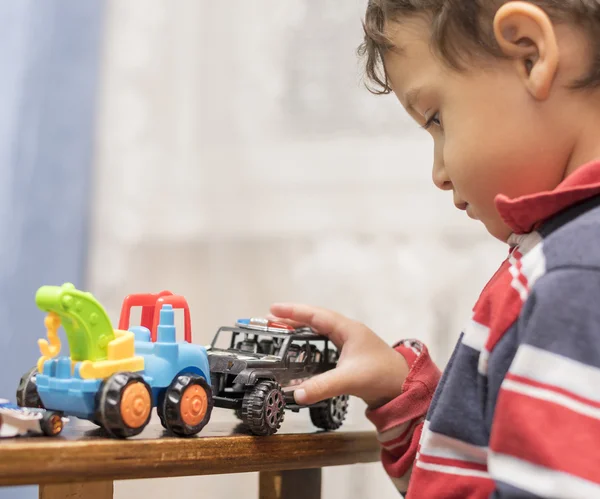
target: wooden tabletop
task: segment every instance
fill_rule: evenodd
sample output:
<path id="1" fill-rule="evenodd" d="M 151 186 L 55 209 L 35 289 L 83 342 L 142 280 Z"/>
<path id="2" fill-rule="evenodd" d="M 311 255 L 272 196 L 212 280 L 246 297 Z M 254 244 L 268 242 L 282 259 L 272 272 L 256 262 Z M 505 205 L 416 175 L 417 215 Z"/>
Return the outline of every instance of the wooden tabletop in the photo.
<path id="1" fill-rule="evenodd" d="M 316 431 L 312 425 L 293 422 L 285 423 L 277 434 L 269 437 L 255 437 L 247 434 L 243 426 L 225 422 L 211 422 L 198 436 L 191 438 L 177 438 L 166 435 L 160 424 L 152 423 L 140 435 L 128 440 L 119 440 L 106 437 L 102 430 L 89 423 L 74 419 L 70 422 L 59 437 L 20 437 L 0 440 L 0 485 L 46 484 L 90 480 L 111 480 L 252 472 L 303 469 L 379 461 L 379 446 L 374 432 L 357 430 L 348 425 L 331 432 Z"/>

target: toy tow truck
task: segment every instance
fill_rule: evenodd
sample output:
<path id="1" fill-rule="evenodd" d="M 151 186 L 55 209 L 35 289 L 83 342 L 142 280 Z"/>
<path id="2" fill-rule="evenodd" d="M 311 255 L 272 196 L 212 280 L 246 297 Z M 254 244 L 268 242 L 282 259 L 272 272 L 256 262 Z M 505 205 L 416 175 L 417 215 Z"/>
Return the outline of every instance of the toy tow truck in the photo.
<path id="1" fill-rule="evenodd" d="M 236 414 L 255 435 L 270 435 L 277 432 L 284 418 L 285 408 L 297 412 L 303 407 L 295 404 L 293 396 L 294 387 L 306 379 L 336 367 L 338 353 L 327 337 L 321 336 L 308 327 L 295 329 L 287 324 L 260 318 L 239 319 L 234 327 L 223 326 L 218 329 L 208 350 L 215 407 L 234 409 Z M 325 430 L 335 430 L 342 425 L 347 413 L 349 396 L 341 395 L 309 406 L 310 417 L 314 425 Z"/>
<path id="2" fill-rule="evenodd" d="M 209 365 L 205 348 L 191 343 L 191 330 L 189 308 L 184 298 L 166 291 L 158 294 L 129 295 L 124 301 L 118 329 L 114 330 L 102 305 L 90 293 L 77 290 L 70 282 L 59 286 L 43 286 L 37 290 L 35 299 L 37 306 L 48 314 L 45 321 L 48 339 L 38 341 L 41 353 L 37 365 L 22 377 L 17 392 L 17 404 L 22 407 L 38 407 L 92 421 L 103 428 L 109 435 L 119 438 L 127 438 L 141 433 L 150 420 L 151 410 L 155 407 L 164 427 L 175 435 L 190 436 L 199 433 L 209 421 L 213 406 Z M 185 320 L 185 342 L 177 342 L 174 321 L 174 308 L 184 308 Z M 61 346 L 57 331 L 61 325 L 65 329 L 71 355 L 59 357 Z M 142 326 L 129 327 L 130 309 L 134 306 L 142 306 Z"/>

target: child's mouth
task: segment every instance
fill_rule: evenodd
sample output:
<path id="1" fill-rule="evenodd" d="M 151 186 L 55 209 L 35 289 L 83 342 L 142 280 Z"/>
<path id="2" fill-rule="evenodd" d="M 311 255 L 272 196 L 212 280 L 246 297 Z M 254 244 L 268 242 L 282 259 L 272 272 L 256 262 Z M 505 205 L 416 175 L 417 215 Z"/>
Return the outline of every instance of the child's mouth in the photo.
<path id="1" fill-rule="evenodd" d="M 478 219 L 473 212 L 470 205 L 468 204 L 467 203 L 465 210 L 467 214 L 470 218 L 474 220 L 478 220 Z"/>
<path id="2" fill-rule="evenodd" d="M 471 206 L 468 202 L 464 201 L 459 201 L 461 202 L 455 202 L 455 206 L 460 210 L 466 212 L 468 216 L 472 219 L 477 220 L 477 218 L 473 212 Z"/>

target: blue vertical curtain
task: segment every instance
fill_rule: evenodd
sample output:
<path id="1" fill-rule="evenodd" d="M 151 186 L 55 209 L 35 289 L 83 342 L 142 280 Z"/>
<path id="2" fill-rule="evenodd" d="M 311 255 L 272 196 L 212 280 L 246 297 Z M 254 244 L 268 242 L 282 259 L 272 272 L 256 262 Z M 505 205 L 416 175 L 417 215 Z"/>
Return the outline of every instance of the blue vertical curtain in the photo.
<path id="1" fill-rule="evenodd" d="M 0 0 L 0 155 L 0 397 L 13 400 L 20 375 L 36 362 L 38 355 L 36 340 L 44 335 L 43 314 L 35 308 L 34 297 L 36 289 L 43 284 L 60 284 L 69 281 L 80 287 L 84 286 L 91 189 L 90 185 L 94 148 L 94 130 L 103 27 L 104 0 Z M 37 487 L 0 488 L 0 499 L 37 498 Z"/>

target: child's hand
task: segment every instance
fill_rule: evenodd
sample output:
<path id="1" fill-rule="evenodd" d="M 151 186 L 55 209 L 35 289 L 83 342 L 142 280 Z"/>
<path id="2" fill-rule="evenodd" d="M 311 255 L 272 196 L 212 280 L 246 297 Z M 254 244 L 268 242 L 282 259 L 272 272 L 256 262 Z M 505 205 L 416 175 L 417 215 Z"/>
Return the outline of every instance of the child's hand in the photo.
<path id="1" fill-rule="evenodd" d="M 331 340 L 341 352 L 336 368 L 311 378 L 300 385 L 295 391 L 295 400 L 300 405 L 308 405 L 335 396 L 344 394 L 357 396 L 364 400 L 370 408 L 378 407 L 400 395 L 403 383 L 408 373 L 408 364 L 402 355 L 397 352 L 366 326 L 332 311 L 301 304 L 273 304 L 270 311 L 276 319 L 283 320 L 296 326 L 307 325 Z"/>

